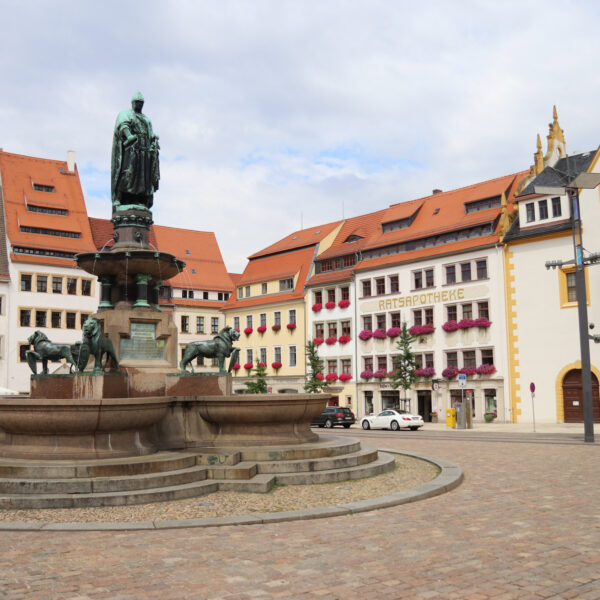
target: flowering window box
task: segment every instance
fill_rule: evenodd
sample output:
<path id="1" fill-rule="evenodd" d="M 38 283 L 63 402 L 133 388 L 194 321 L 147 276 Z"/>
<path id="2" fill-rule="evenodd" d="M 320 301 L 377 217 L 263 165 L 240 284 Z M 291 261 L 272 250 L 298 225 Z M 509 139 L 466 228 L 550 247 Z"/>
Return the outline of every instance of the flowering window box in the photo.
<path id="1" fill-rule="evenodd" d="M 245 363 L 244 365 L 244 369 L 248 371 L 252 370 L 253 366 L 253 363 Z"/>
<path id="2" fill-rule="evenodd" d="M 238 371 L 241 367 L 242 366 L 238 363 L 235 363 L 232 368 L 234 371 Z"/>
<path id="3" fill-rule="evenodd" d="M 339 337 L 338 342 L 343 345 L 349 342 L 350 342 L 350 337 L 348 336 L 343 335 Z"/>
<path id="4" fill-rule="evenodd" d="M 496 372 L 496 369 L 494 365 L 487 364 L 483 364 L 478 367 L 477 367 L 476 371 L 478 375 L 490 375 Z"/>
<path id="5" fill-rule="evenodd" d="M 272 330 L 276 332 L 280 330 L 281 329 L 281 325 L 277 324 L 275 324 L 272 326 Z"/>
<path id="6" fill-rule="evenodd" d="M 469 376 L 475 375 L 477 371 L 475 366 L 470 366 L 468 367 L 464 367 L 460 369 L 459 368 L 459 373 L 462 374 Z"/>
<path id="7" fill-rule="evenodd" d="M 367 380 L 372 379 L 374 375 L 373 371 L 369 370 L 366 370 L 362 372 L 360 376 L 361 378 Z"/>
<path id="8" fill-rule="evenodd" d="M 347 308 L 350 304 L 350 300 L 346 299 L 344 299 L 339 301 L 338 306 L 341 308 Z"/>
<path id="9" fill-rule="evenodd" d="M 434 376 L 435 374 L 435 369 L 432 367 L 424 367 L 420 368 L 415 369 L 415 375 L 422 378 L 430 378 Z"/>
<path id="10" fill-rule="evenodd" d="M 336 343 L 337 342 L 337 338 L 335 336 L 331 336 L 326 339 L 325 342 L 328 345 L 332 345 Z"/>
<path id="11" fill-rule="evenodd" d="M 458 330 L 459 329 L 459 325 L 456 320 L 452 320 L 448 321 L 442 325 L 442 329 L 447 332 L 453 332 Z"/>
<path id="12" fill-rule="evenodd" d="M 383 379 L 387 377 L 387 371 L 384 369 L 380 369 L 375 372 L 374 372 L 373 376 L 378 379 Z"/>
<path id="13" fill-rule="evenodd" d="M 373 332 L 373 338 L 380 339 L 385 339 L 386 337 L 386 330 L 381 328 L 379 328 L 374 331 Z"/>
<path id="14" fill-rule="evenodd" d="M 266 331 L 267 327 L 263 325 L 257 328 L 257 331 L 261 334 L 262 334 Z"/>
<path id="15" fill-rule="evenodd" d="M 387 333 L 387 337 L 392 338 L 392 339 L 397 337 L 401 334 L 402 330 L 401 328 L 397 327 L 392 327 L 387 330 L 386 335 Z"/>
<path id="16" fill-rule="evenodd" d="M 315 303 L 312 307 L 312 311 L 316 313 L 320 312 L 322 309 L 322 304 L 320 303 Z"/>
<path id="17" fill-rule="evenodd" d="M 278 361 L 276 361 L 271 364 L 273 365 L 271 365 L 274 370 L 277 370 L 281 368 L 282 367 L 282 363 Z"/>
<path id="18" fill-rule="evenodd" d="M 330 373 L 326 375 L 325 379 L 329 382 L 334 382 L 338 380 L 338 375 L 335 373 Z"/>
<path id="19" fill-rule="evenodd" d="M 458 373 L 458 369 L 455 367 L 448 367 L 442 371 L 442 375 L 444 378 L 451 379 L 455 377 Z"/>
<path id="20" fill-rule="evenodd" d="M 324 341 L 324 339 L 320 337 L 317 337 L 313 339 L 313 342 L 315 346 L 320 346 Z"/>
<path id="21" fill-rule="evenodd" d="M 248 327 L 244 329 L 244 333 L 247 335 L 249 335 L 253 332 L 253 328 L 249 327 Z"/>
<path id="22" fill-rule="evenodd" d="M 322 381 L 324 380 L 324 376 L 323 374 L 319 372 L 314 375 L 314 378 L 320 381 Z"/>
<path id="23" fill-rule="evenodd" d="M 327 302 L 325 305 L 326 308 L 330 310 L 335 308 L 336 304 L 335 302 Z"/>
<path id="24" fill-rule="evenodd" d="M 368 340 L 373 336 L 373 332 L 371 330 L 365 329 L 366 330 L 362 330 L 359 334 L 359 338 L 364 341 Z"/>
<path id="25" fill-rule="evenodd" d="M 352 379 L 352 375 L 348 373 L 343 373 L 339 375 L 339 380 L 343 382 L 346 382 Z"/>
<path id="26" fill-rule="evenodd" d="M 433 333 L 435 328 L 432 324 L 427 324 L 425 325 L 418 325 L 412 326 L 409 330 L 409 334 L 413 336 L 420 336 L 429 334 Z"/>
<path id="27" fill-rule="evenodd" d="M 293 330 L 296 329 L 297 326 L 296 323 L 288 323 L 287 325 L 287 329 L 289 330 Z"/>

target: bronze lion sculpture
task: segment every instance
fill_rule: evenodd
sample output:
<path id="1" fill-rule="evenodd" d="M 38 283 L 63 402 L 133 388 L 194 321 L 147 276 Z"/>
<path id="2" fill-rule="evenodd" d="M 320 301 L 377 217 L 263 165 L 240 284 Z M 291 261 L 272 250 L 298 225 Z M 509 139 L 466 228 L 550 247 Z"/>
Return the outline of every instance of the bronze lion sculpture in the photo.
<path id="1" fill-rule="evenodd" d="M 228 374 L 224 367 L 225 362 L 225 358 L 231 356 L 233 352 L 235 357 L 239 353 L 239 349 L 233 348 L 233 342 L 239 339 L 240 333 L 229 326 L 226 326 L 211 340 L 192 342 L 187 344 L 184 350 L 183 357 L 180 363 L 180 367 L 183 372 L 186 372 L 186 368 L 196 357 L 213 358 L 218 358 L 219 374 Z M 193 363 L 192 365 L 192 373 L 194 373 Z M 231 371 L 231 363 L 228 370 Z"/>
<path id="2" fill-rule="evenodd" d="M 106 363 L 112 362 L 113 367 L 118 370 L 119 368 L 119 363 L 111 340 L 102 334 L 100 323 L 92 317 L 88 317 L 85 322 L 82 329 L 83 333 L 83 338 L 82 345 L 89 346 L 89 353 L 95 356 L 95 360 L 94 371 L 103 371 L 102 359 L 104 355 L 108 356 Z"/>
<path id="3" fill-rule="evenodd" d="M 37 330 L 28 339 L 28 343 L 34 346 L 34 350 L 27 350 L 25 355 L 27 363 L 34 375 L 37 374 L 37 361 L 41 361 L 42 365 L 42 374 L 48 374 L 48 361 L 57 361 L 63 358 L 66 359 L 70 366 L 70 373 L 73 370 L 75 363 L 71 350 L 70 344 L 56 344 L 50 341 L 46 335 L 41 331 Z"/>

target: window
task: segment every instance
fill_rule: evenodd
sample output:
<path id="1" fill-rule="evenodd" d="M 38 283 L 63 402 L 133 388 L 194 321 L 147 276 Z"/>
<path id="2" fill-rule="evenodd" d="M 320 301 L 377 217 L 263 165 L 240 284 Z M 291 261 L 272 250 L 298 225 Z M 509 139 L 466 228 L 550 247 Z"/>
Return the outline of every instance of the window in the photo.
<path id="1" fill-rule="evenodd" d="M 372 371 L 373 369 L 373 357 L 364 357 L 364 369 L 367 370 Z"/>
<path id="2" fill-rule="evenodd" d="M 561 201 L 560 197 L 553 197 L 551 203 L 552 201 L 552 214 L 553 218 L 556 218 L 561 216 Z"/>
<path id="3" fill-rule="evenodd" d="M 261 326 L 266 327 L 267 323 L 267 317 L 266 313 L 260 313 L 259 317 L 260 325 Z"/>
<path id="4" fill-rule="evenodd" d="M 378 370 L 382 370 L 382 369 L 387 371 L 387 362 L 388 364 L 387 356 L 378 356 L 377 359 L 377 368 Z"/>
<path id="5" fill-rule="evenodd" d="M 295 344 L 294 346 L 289 346 L 289 366 L 292 367 L 296 367 L 297 363 L 297 352 Z"/>
<path id="6" fill-rule="evenodd" d="M 362 285 L 363 297 L 367 297 L 371 296 L 371 281 L 369 280 L 364 280 L 366 281 L 362 281 Z"/>
<path id="7" fill-rule="evenodd" d="M 351 325 L 350 321 L 342 321 L 341 324 L 341 334 L 344 336 L 350 337 L 351 333 Z"/>
<path id="8" fill-rule="evenodd" d="M 237 316 L 233 318 L 233 328 L 239 331 L 240 329 L 240 318 L 241 317 Z M 204 323 L 202 318 L 202 327 L 204 327 Z"/>
<path id="9" fill-rule="evenodd" d="M 253 315 L 246 315 L 246 327 L 248 328 L 252 328 L 253 326 Z"/>
<path id="10" fill-rule="evenodd" d="M 262 283 L 261 289 L 262 295 L 266 295 L 267 293 L 267 283 Z"/>
<path id="11" fill-rule="evenodd" d="M 539 217 L 540 221 L 548 218 L 548 204 L 547 199 L 543 199 L 538 202 Z"/>
<path id="12" fill-rule="evenodd" d="M 526 219 L 527 223 L 535 221 L 535 207 L 533 202 L 526 204 L 525 209 L 526 207 Z"/>
<path id="13" fill-rule="evenodd" d="M 84 313 L 80 313 L 80 327 L 83 328 L 83 326 L 89 315 Z"/>
<path id="14" fill-rule="evenodd" d="M 456 283 L 456 269 L 455 265 L 449 265 L 445 267 L 446 279 L 446 284 L 452 284 Z"/>
<path id="15" fill-rule="evenodd" d="M 455 305 L 447 305 L 446 307 L 447 317 L 447 321 L 457 321 L 457 306 Z"/>
<path id="16" fill-rule="evenodd" d="M 36 281 L 37 285 L 37 292 L 43 293 L 47 292 L 47 276 L 37 275 Z"/>
<path id="17" fill-rule="evenodd" d="M 328 337 L 337 337 L 337 323 L 333 322 L 329 322 L 331 323 L 328 323 Z"/>
<path id="18" fill-rule="evenodd" d="M 315 291 L 313 296 L 314 298 L 314 304 L 322 304 L 322 291 Z"/>
<path id="19" fill-rule="evenodd" d="M 334 304 L 336 300 L 336 296 L 335 289 L 329 289 L 328 291 L 327 289 L 328 301 L 329 302 L 333 302 Z"/>
<path id="20" fill-rule="evenodd" d="M 425 285 L 427 288 L 434 287 L 434 273 L 433 269 L 427 269 L 429 270 L 425 270 Z"/>
<path id="21" fill-rule="evenodd" d="M 400 312 L 392 312 L 394 313 L 390 313 L 391 321 L 391 327 L 400 328 L 401 328 L 401 316 Z"/>
<path id="22" fill-rule="evenodd" d="M 62 292 L 62 277 L 53 277 L 52 280 L 52 289 L 53 293 L 57 294 L 61 294 Z"/>
<path id="23" fill-rule="evenodd" d="M 261 347 L 259 350 L 259 358 L 260 362 L 267 363 L 267 348 L 265 347 Z"/>
<path id="24" fill-rule="evenodd" d="M 21 274 L 21 291 L 31 291 L 32 287 L 32 276 L 30 275 Z"/>
<path id="25" fill-rule="evenodd" d="M 20 312 L 20 326 L 23 327 L 28 327 L 30 326 L 31 318 L 31 310 L 25 309 L 21 309 Z"/>
<path id="26" fill-rule="evenodd" d="M 294 282 L 293 283 L 293 278 L 288 278 L 279 281 L 280 291 L 286 291 L 293 290 Z"/>
<path id="27" fill-rule="evenodd" d="M 489 319 L 489 309 L 488 302 L 486 301 L 484 302 L 478 302 L 477 306 L 478 308 L 478 317 L 481 318 Z"/>
<path id="28" fill-rule="evenodd" d="M 457 352 L 447 352 L 446 355 L 446 366 L 449 368 L 453 367 L 457 368 L 458 366 L 458 359 Z"/>
<path id="29" fill-rule="evenodd" d="M 375 278 L 376 289 L 376 293 L 379 297 L 379 295 L 384 295 L 385 293 L 385 279 L 383 278 L 377 278 L 376 280 Z"/>
<path id="30" fill-rule="evenodd" d="M 69 329 L 75 329 L 76 327 L 76 313 L 71 312 L 67 312 L 66 315 L 66 327 Z"/>
<path id="31" fill-rule="evenodd" d="M 341 372 L 344 373 L 351 374 L 351 359 L 341 359 Z"/>
<path id="32" fill-rule="evenodd" d="M 395 293 L 399 292 L 399 279 L 398 275 L 393 275 L 389 277 L 390 287 L 390 293 Z"/>
<path id="33" fill-rule="evenodd" d="M 384 314 L 378 314 L 380 315 L 376 315 L 377 328 L 380 329 L 386 329 L 386 315 Z"/>
<path id="34" fill-rule="evenodd" d="M 279 311 L 275 311 L 274 314 L 274 325 L 282 326 L 281 325 L 281 312 Z"/>
<path id="35" fill-rule="evenodd" d="M 54 328 L 61 328 L 62 324 L 62 313 L 53 311 L 51 314 L 51 327 Z"/>
<path id="36" fill-rule="evenodd" d="M 91 294 L 91 280 L 86 279 L 82 279 L 81 286 L 81 294 L 84 296 L 90 296 Z"/>
<path id="37" fill-rule="evenodd" d="M 204 317 L 200 316 L 196 316 L 196 333 L 204 333 Z"/>
<path id="38" fill-rule="evenodd" d="M 247 348 L 246 351 L 246 363 L 251 363 L 252 365 L 254 361 L 253 358 L 253 349 L 251 348 Z"/>
<path id="39" fill-rule="evenodd" d="M 324 327 L 323 323 L 315 323 L 315 337 L 322 338 L 324 337 Z"/>
<path id="40" fill-rule="evenodd" d="M 368 330 L 372 330 L 372 317 L 371 315 L 367 315 L 363 317 L 363 329 Z"/>
<path id="41" fill-rule="evenodd" d="M 246 286 L 245 289 L 245 295 L 246 297 L 250 297 L 251 293 L 250 292 L 250 286 Z"/>
<path id="42" fill-rule="evenodd" d="M 349 300 L 350 295 L 349 292 L 349 287 L 346 286 L 341 288 L 341 300 Z"/>
<path id="43" fill-rule="evenodd" d="M 219 318 L 217 317 L 212 317 L 211 320 L 211 333 L 216 335 L 219 331 Z"/>
<path id="44" fill-rule="evenodd" d="M 181 332 L 184 333 L 188 333 L 189 331 L 189 316 L 183 315 L 181 317 Z"/>
<path id="45" fill-rule="evenodd" d="M 493 365 L 494 364 L 493 353 L 493 349 L 482 349 L 481 351 L 482 363 L 483 364 Z"/>
<path id="46" fill-rule="evenodd" d="M 276 345 L 273 349 L 274 353 L 274 361 L 277 362 L 282 362 L 282 358 L 281 347 L 277 346 Z"/>
<path id="47" fill-rule="evenodd" d="M 487 260 L 483 259 L 482 260 L 478 260 L 476 261 L 476 265 L 477 279 L 487 279 L 488 277 L 487 266 Z"/>
<path id="48" fill-rule="evenodd" d="M 337 360 L 327 360 L 327 373 L 336 373 L 337 371 Z"/>
<path id="49" fill-rule="evenodd" d="M 462 263 L 461 266 L 461 278 L 463 282 L 471 281 L 472 277 L 471 276 L 471 263 L 469 262 L 467 263 Z"/>
<path id="50" fill-rule="evenodd" d="M 290 309 L 289 312 L 289 323 L 297 324 L 296 323 L 296 310 L 294 309 Z"/>
<path id="51" fill-rule="evenodd" d="M 467 303 L 462 305 L 462 318 L 465 319 L 472 319 L 472 314 L 473 316 L 472 309 L 472 305 L 471 303 Z"/>
<path id="52" fill-rule="evenodd" d="M 74 295 L 76 294 L 77 283 L 77 279 L 73 278 L 67 278 L 67 294 Z"/>
<path id="53" fill-rule="evenodd" d="M 466 350 L 464 351 L 463 352 L 463 366 L 466 367 L 476 367 L 476 354 L 475 350 Z"/>
<path id="54" fill-rule="evenodd" d="M 414 289 L 421 289 L 423 286 L 423 275 L 422 271 L 418 271 L 413 273 L 414 283 Z"/>

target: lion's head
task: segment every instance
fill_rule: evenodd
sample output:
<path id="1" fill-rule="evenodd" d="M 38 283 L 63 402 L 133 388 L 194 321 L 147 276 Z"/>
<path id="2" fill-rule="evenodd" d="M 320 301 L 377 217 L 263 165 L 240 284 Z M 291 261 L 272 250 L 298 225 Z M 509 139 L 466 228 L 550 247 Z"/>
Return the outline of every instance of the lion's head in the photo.
<path id="1" fill-rule="evenodd" d="M 35 346 L 41 342 L 46 341 L 48 341 L 48 337 L 41 331 L 40 330 L 36 330 L 28 339 L 28 343 Z"/>

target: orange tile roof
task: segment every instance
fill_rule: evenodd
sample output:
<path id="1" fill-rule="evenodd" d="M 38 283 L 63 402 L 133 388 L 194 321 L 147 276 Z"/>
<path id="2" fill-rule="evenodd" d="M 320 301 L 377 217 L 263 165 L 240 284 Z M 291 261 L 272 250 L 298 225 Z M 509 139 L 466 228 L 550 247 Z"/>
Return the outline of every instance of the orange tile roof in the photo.
<path id="1" fill-rule="evenodd" d="M 231 292 L 234 287 L 230 276 L 225 267 L 219 247 L 214 233 L 191 230 L 157 225 L 152 225 L 150 231 L 150 244 L 161 251 L 171 253 L 186 263 L 184 270 L 168 281 L 171 286 L 192 289 L 223 291 Z M 113 227 L 110 220 L 105 219 L 89 218 L 97 249 L 101 248 L 112 239 Z"/>
<path id="2" fill-rule="evenodd" d="M 338 226 L 343 222 L 337 221 L 335 222 L 321 225 L 306 229 L 299 230 L 292 233 L 268 247 L 255 253 L 249 257 L 249 260 L 263 256 L 276 253 L 283 252 L 307 246 L 314 245 L 322 240 L 328 235 Z"/>
<path id="3" fill-rule="evenodd" d="M 0 151 L 0 169 L 4 198 L 7 236 L 12 246 L 77 253 L 91 251 L 95 249 L 77 169 L 69 174 L 66 161 L 61 161 L 24 156 Z M 30 233 L 19 230 L 22 226 L 79 233 L 79 238 L 56 236 L 43 233 Z M 28 211 L 28 205 L 58 208 L 69 211 L 66 217 Z M 73 263 L 68 259 L 59 259 L 38 255 L 30 255 L 38 263 L 58 264 Z M 48 192 L 33 190 L 33 183 L 53 187 L 55 192 Z M 21 254 L 14 260 L 21 260 Z"/>

